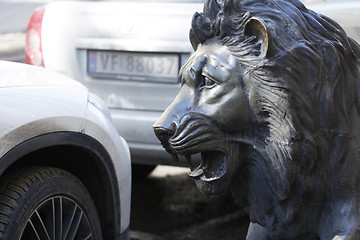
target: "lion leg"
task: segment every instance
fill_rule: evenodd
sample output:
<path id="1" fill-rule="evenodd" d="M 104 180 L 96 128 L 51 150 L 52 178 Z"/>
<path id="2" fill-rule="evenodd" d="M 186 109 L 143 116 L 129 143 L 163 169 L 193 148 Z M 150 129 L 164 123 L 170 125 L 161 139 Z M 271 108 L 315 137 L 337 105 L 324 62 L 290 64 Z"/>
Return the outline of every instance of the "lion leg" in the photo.
<path id="1" fill-rule="evenodd" d="M 258 224 L 254 223 L 250 223 L 248 230 L 247 237 L 246 235 L 246 240 L 270 240 L 269 236 L 266 229 L 261 226 Z"/>

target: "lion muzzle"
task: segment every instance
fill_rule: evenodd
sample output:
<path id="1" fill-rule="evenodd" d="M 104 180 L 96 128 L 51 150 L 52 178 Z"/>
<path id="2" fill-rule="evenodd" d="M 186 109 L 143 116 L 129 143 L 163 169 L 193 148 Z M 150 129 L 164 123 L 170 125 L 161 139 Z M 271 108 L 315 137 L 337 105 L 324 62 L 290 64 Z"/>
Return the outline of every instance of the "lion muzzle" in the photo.
<path id="1" fill-rule="evenodd" d="M 177 161 L 179 160 L 178 156 L 171 148 L 169 144 L 169 139 L 170 139 L 172 135 L 170 130 L 164 127 L 160 126 L 153 126 L 155 134 L 160 141 L 163 147 L 172 157 L 175 161 Z"/>
<path id="2" fill-rule="evenodd" d="M 193 179 L 205 182 L 213 182 L 223 177 L 228 169 L 228 159 L 221 145 L 223 141 L 221 132 L 215 125 L 209 117 L 198 113 L 182 111 L 174 111 L 174 109 L 179 109 L 179 106 L 171 105 L 156 122 L 153 126 L 155 134 L 167 152 L 171 154 L 172 158 L 177 161 L 179 160 L 179 155 L 184 156 L 191 171 L 188 175 Z M 201 154 L 201 164 L 195 165 L 191 157 L 196 154 Z"/>

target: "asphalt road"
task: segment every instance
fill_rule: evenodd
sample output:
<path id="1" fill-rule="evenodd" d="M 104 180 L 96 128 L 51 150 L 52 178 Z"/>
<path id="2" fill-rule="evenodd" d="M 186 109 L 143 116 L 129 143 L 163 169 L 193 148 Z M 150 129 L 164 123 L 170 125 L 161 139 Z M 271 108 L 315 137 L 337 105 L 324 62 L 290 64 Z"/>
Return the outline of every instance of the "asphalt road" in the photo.
<path id="1" fill-rule="evenodd" d="M 160 166 L 146 179 L 133 181 L 130 235 L 132 240 L 219 240 L 245 240 L 247 229 L 249 221 L 244 212 L 237 207 L 231 198 L 230 194 L 217 199 L 209 199 L 202 195 L 197 189 L 194 181 L 187 176 L 188 169 L 184 168 L 177 168 Z"/>

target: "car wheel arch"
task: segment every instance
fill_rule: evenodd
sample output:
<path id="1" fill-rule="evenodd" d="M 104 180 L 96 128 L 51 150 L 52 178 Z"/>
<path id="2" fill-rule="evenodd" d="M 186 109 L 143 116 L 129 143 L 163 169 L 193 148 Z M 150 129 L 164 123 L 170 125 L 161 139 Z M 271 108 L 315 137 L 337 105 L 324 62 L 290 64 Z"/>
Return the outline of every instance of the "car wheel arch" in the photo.
<path id="1" fill-rule="evenodd" d="M 89 191 L 94 201 L 101 220 L 104 235 L 104 239 L 114 239 L 119 236 L 121 227 L 119 207 L 120 206 L 119 189 L 116 174 L 110 156 L 102 145 L 95 139 L 87 135 L 76 132 L 55 132 L 38 136 L 30 139 L 17 145 L 0 158 L 0 176 L 9 169 L 27 165 L 38 165 L 61 168 L 71 173 L 81 180 Z"/>

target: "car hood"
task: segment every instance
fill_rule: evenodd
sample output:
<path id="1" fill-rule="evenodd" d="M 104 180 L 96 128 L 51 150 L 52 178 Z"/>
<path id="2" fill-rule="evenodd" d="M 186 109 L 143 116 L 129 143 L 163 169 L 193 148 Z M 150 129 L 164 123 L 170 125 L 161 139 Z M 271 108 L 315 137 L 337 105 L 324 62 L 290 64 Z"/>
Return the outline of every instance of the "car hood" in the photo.
<path id="1" fill-rule="evenodd" d="M 89 92 L 86 88 L 77 82 L 60 74 L 37 67 L 34 67 L 22 64 L 0 61 L 0 116 L 0 140 L 1 144 L 0 149 L 0 156 L 7 151 L 15 146 L 19 143 L 40 135 L 56 132 L 81 132 L 84 120 L 86 119 L 86 113 L 88 105 Z"/>
<path id="2" fill-rule="evenodd" d="M 85 87 L 79 83 L 61 74 L 51 71 L 45 69 L 41 67 L 36 67 L 24 64 L 17 63 L 4 61 L 0 61 L 0 88 L 26 87 L 50 87 L 52 86 L 57 87 L 61 87 L 78 88 L 87 91 Z"/>

